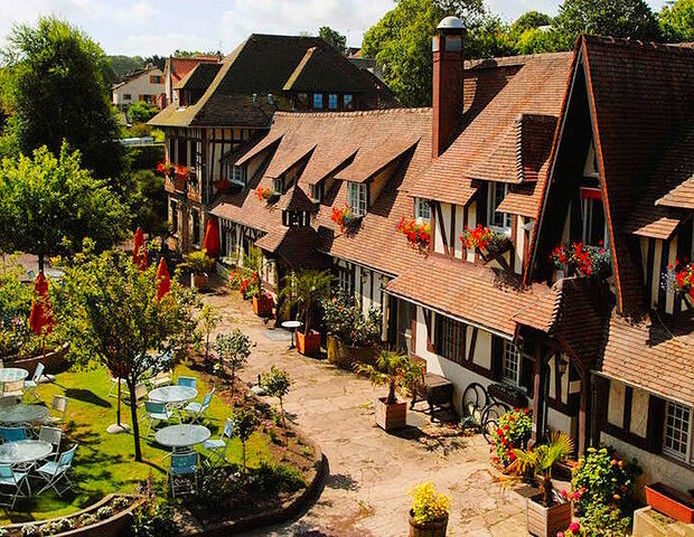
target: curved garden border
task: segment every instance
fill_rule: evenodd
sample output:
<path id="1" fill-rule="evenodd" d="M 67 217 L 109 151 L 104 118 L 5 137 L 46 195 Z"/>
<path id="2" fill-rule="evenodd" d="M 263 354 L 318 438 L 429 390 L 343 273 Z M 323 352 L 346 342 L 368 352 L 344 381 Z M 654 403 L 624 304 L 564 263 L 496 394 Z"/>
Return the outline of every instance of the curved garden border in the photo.
<path id="1" fill-rule="evenodd" d="M 66 343 L 61 347 L 53 351 L 46 353 L 46 372 L 51 373 L 61 372 L 66 369 L 69 365 L 66 359 L 68 344 Z M 3 358 L 5 366 L 17 367 L 25 369 L 29 372 L 29 376 L 32 376 L 38 363 L 43 362 L 43 353 L 29 358 L 20 358 L 16 355 Z"/>
<path id="2" fill-rule="evenodd" d="M 313 497 L 319 489 L 328 468 L 326 459 L 319 444 L 297 427 L 293 426 L 293 431 L 308 444 L 310 445 L 314 454 L 313 466 L 314 472 L 307 485 L 303 490 L 297 492 L 290 498 L 286 500 L 277 508 L 254 515 L 235 520 L 217 522 L 201 528 L 187 534 L 196 537 L 213 537 L 229 535 L 232 533 L 265 527 L 289 520 L 312 501 Z"/>
<path id="3" fill-rule="evenodd" d="M 123 497 L 134 499 L 128 508 L 115 514 L 111 517 L 107 519 L 99 521 L 91 525 L 82 527 L 57 534 L 54 537 L 117 537 L 127 526 L 131 520 L 131 513 L 136 509 L 144 502 L 145 498 L 139 495 L 121 494 L 113 493 L 106 496 L 98 502 L 80 511 L 61 517 L 34 522 L 22 523 L 18 523 L 5 526 L 1 528 L 10 531 L 14 530 L 21 531 L 26 526 L 35 526 L 39 527 L 56 520 L 78 518 L 86 514 L 96 513 L 99 508 L 107 504 L 116 497 Z"/>

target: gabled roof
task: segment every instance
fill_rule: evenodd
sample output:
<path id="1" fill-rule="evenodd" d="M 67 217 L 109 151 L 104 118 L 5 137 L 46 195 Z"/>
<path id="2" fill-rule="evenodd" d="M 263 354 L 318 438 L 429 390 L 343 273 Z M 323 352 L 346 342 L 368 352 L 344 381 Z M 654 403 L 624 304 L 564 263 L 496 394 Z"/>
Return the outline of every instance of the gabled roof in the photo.
<path id="1" fill-rule="evenodd" d="M 398 160 L 416 146 L 421 137 L 405 135 L 401 137 L 395 136 L 390 137 L 377 146 L 367 149 L 359 148 L 352 162 L 336 175 L 336 179 L 362 183 L 368 180 L 376 175 Z"/>
<path id="2" fill-rule="evenodd" d="M 202 90 L 207 88 L 214 78 L 221 67 L 221 63 L 202 62 L 194 66 L 178 83 L 174 85 L 174 89 L 181 90 L 179 89 Z"/>
<path id="3" fill-rule="evenodd" d="M 373 90 L 373 84 L 370 79 L 362 75 L 360 69 L 355 69 L 352 63 L 341 61 L 342 57 L 334 48 L 328 48 L 310 47 L 287 80 L 283 88 L 286 91 L 295 91 L 312 92 L 317 90 L 353 93 L 371 91 Z"/>
<path id="4" fill-rule="evenodd" d="M 316 146 L 313 142 L 304 143 L 296 139 L 297 144 L 292 144 L 292 147 L 286 147 L 290 142 L 291 138 L 285 137 L 280 142 L 280 144 L 275 154 L 278 157 L 272 159 L 265 175 L 271 178 L 277 178 L 281 176 L 293 167 L 310 156 Z"/>

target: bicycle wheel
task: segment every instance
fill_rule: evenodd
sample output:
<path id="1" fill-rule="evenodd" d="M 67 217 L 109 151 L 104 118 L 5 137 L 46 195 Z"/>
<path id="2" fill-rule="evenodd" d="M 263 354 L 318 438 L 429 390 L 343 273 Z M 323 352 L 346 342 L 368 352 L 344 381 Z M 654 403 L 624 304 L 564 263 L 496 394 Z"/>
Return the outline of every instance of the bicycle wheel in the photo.
<path id="1" fill-rule="evenodd" d="M 492 433 L 497 429 L 500 417 L 511 409 L 507 404 L 495 401 L 494 401 L 484 409 L 481 417 L 482 433 L 486 441 L 491 444 L 492 442 Z"/>
<path id="2" fill-rule="evenodd" d="M 462 399 L 462 406 L 463 418 L 470 418 L 476 423 L 481 425 L 482 423 L 481 419 L 483 410 L 488 406 L 488 396 L 486 391 L 482 385 L 478 383 L 471 383 L 464 391 Z"/>

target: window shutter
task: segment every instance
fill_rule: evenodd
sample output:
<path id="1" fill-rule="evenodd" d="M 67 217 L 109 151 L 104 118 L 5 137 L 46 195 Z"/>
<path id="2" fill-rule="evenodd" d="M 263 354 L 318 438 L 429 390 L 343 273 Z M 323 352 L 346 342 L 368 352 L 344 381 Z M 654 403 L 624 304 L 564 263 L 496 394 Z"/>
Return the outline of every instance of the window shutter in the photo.
<path id="1" fill-rule="evenodd" d="M 503 364 L 504 342 L 502 338 L 492 335 L 491 352 L 491 370 L 492 376 L 495 381 L 501 381 L 502 378 Z"/>
<path id="2" fill-rule="evenodd" d="M 649 401 L 647 431 L 647 437 L 648 449 L 653 453 L 660 453 L 662 450 L 664 430 L 665 414 L 665 400 L 650 394 Z"/>

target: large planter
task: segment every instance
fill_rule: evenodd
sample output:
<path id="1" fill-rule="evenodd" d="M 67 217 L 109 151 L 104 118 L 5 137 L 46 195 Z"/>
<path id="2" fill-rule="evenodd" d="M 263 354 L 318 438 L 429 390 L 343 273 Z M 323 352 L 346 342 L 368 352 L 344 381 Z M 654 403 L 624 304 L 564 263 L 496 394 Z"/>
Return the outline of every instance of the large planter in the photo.
<path id="1" fill-rule="evenodd" d="M 256 315 L 260 317 L 270 317 L 272 314 L 273 303 L 273 299 L 264 294 L 259 297 L 253 297 L 253 310 Z"/>
<path id="2" fill-rule="evenodd" d="M 345 344 L 338 338 L 332 335 L 328 335 L 327 340 L 327 358 L 329 362 L 341 368 L 347 369 L 351 369 L 355 363 L 368 363 L 373 364 L 379 353 L 379 349 L 375 346 L 359 347 L 353 347 Z"/>
<path id="3" fill-rule="evenodd" d="M 537 537 L 555 537 L 557 532 L 565 530 L 572 523 L 572 507 L 570 502 L 556 504 L 550 507 L 545 507 L 539 502 L 541 495 L 526 499 L 527 523 L 527 528 L 529 533 Z"/>
<path id="4" fill-rule="evenodd" d="M 297 348 L 300 353 L 307 356 L 316 356 L 320 351 L 320 334 L 312 330 L 307 333 L 296 331 Z"/>
<path id="5" fill-rule="evenodd" d="M 686 494 L 661 483 L 655 483 L 645 486 L 646 499 L 649 506 L 659 512 L 686 524 L 694 523 L 694 500 Z"/>
<path id="6" fill-rule="evenodd" d="M 403 428 L 406 424 L 407 406 L 407 402 L 397 402 L 393 404 L 386 404 L 387 398 L 378 398 L 375 402 L 375 417 L 377 425 L 387 432 Z"/>
<path id="7" fill-rule="evenodd" d="M 68 344 L 64 344 L 62 347 L 46 353 L 45 360 L 45 373 L 57 373 L 66 370 L 69 366 L 66 356 Z M 24 369 L 29 372 L 29 378 L 33 375 L 38 364 L 44 362 L 44 357 L 43 354 L 22 358 L 18 356 L 2 357 L 5 367 L 14 367 Z"/>
<path id="8" fill-rule="evenodd" d="M 446 535 L 448 519 L 448 514 L 442 519 L 434 521 L 422 523 L 417 523 L 414 521 L 412 511 L 409 512 L 409 537 L 445 537 Z"/>
<path id="9" fill-rule="evenodd" d="M 199 290 L 205 289 L 207 287 L 208 277 L 207 273 L 191 273 L 191 279 L 192 287 Z"/>

